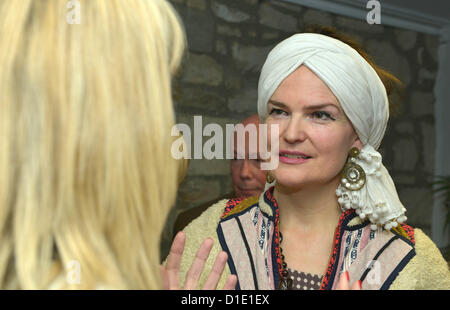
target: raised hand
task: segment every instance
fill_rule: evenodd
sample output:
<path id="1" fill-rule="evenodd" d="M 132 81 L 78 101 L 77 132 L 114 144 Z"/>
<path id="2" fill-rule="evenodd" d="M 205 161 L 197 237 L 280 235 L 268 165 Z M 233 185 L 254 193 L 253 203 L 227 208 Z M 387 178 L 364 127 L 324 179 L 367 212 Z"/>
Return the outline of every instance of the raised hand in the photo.
<path id="1" fill-rule="evenodd" d="M 163 280 L 163 289 L 170 289 L 174 290 L 183 289 L 196 289 L 200 276 L 213 245 L 213 240 L 210 238 L 205 239 L 197 252 L 194 260 L 186 276 L 184 287 L 180 289 L 178 275 L 181 262 L 181 258 L 185 247 L 186 235 L 180 231 L 174 239 L 165 268 L 163 265 L 160 266 Z M 227 252 L 221 251 L 217 256 L 211 271 L 206 281 L 203 286 L 203 289 L 208 290 L 212 290 L 216 289 L 226 264 L 228 257 Z M 223 288 L 225 290 L 231 290 L 235 288 L 237 281 L 236 275 L 230 275 L 227 280 Z"/>

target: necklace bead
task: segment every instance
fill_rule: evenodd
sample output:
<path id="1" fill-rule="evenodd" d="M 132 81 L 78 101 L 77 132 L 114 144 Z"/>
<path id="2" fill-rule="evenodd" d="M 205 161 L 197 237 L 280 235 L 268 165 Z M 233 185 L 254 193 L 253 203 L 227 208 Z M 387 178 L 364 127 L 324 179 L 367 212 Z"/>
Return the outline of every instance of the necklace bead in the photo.
<path id="1" fill-rule="evenodd" d="M 285 261 L 285 257 L 282 253 L 283 251 L 281 245 L 283 239 L 282 234 L 281 232 L 279 233 L 280 237 L 280 254 L 282 262 L 282 269 L 283 267 L 282 273 L 282 277 L 279 284 L 278 289 L 281 290 L 291 290 L 293 285 L 293 280 L 287 276 L 289 276 L 289 274 L 287 268 L 287 264 Z"/>

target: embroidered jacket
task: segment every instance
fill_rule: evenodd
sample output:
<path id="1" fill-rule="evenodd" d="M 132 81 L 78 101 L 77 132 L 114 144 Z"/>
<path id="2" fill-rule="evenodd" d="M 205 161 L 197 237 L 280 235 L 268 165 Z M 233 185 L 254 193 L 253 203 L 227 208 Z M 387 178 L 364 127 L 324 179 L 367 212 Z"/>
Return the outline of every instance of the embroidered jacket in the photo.
<path id="1" fill-rule="evenodd" d="M 447 264 L 433 242 L 419 229 L 414 229 L 404 224 L 389 231 L 381 229 L 373 232 L 370 228 L 370 223 L 361 221 L 353 210 L 348 210 L 341 215 L 336 229 L 331 257 L 320 288 L 325 290 L 336 289 L 340 272 L 349 271 L 350 281 L 361 280 L 363 289 L 450 289 L 450 274 Z M 236 274 L 238 278 L 237 289 L 277 289 L 282 269 L 280 254 L 278 223 L 278 206 L 272 195 L 273 186 L 259 197 L 240 199 L 223 200 L 212 206 L 199 217 L 186 227 L 186 244 L 180 269 L 180 283 L 182 283 L 200 245 L 205 238 L 211 237 L 215 243 L 200 279 L 199 288 L 203 285 L 213 265 L 216 256 L 222 249 L 228 253 L 228 262 L 218 287 L 222 288 L 229 274 Z"/>

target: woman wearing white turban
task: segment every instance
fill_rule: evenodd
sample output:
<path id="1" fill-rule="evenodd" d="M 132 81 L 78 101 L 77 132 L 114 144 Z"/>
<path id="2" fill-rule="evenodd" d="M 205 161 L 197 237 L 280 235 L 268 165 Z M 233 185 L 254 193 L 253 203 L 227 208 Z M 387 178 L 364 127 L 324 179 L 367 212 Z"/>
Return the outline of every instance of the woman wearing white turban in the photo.
<path id="1" fill-rule="evenodd" d="M 385 87 L 376 70 L 381 70 L 343 41 L 322 34 L 305 33 L 295 35 L 281 42 L 270 52 L 261 72 L 258 88 L 258 112 L 261 120 L 270 125 L 277 125 L 279 132 L 278 141 L 269 141 L 279 160 L 278 168 L 270 171 L 266 191 L 259 197 L 221 201 L 210 208 L 185 229 L 186 245 L 180 268 L 182 281 L 203 238 L 210 237 L 216 241 L 211 253 L 217 254 L 223 249 L 228 255 L 228 262 L 219 285 L 223 285 L 228 274 L 237 274 L 239 289 L 331 289 L 348 288 L 350 282 L 353 288 L 372 289 L 450 289 L 450 275 L 447 265 L 439 251 L 429 238 L 419 229 L 414 229 L 404 223 L 406 210 L 399 199 L 394 184 L 377 151 L 385 132 L 389 115 L 389 103 Z M 213 262 L 209 258 L 200 282 L 205 281 Z"/>

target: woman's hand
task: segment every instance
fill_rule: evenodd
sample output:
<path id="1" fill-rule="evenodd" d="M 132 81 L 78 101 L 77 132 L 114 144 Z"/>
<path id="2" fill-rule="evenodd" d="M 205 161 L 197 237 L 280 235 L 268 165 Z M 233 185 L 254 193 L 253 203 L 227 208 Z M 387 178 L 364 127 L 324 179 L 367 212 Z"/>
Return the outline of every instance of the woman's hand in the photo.
<path id="1" fill-rule="evenodd" d="M 360 280 L 356 281 L 354 281 L 350 289 L 349 276 L 348 271 L 345 272 L 341 273 L 338 284 L 337 289 L 338 290 L 360 290 L 362 289 Z"/>
<path id="2" fill-rule="evenodd" d="M 213 240 L 210 238 L 205 239 L 201 245 L 191 266 L 186 276 L 184 288 L 180 288 L 178 276 L 181 259 L 184 249 L 186 237 L 185 233 L 180 231 L 176 236 L 172 244 L 168 259 L 165 267 L 161 264 L 161 270 L 163 282 L 163 289 L 169 289 L 173 290 L 184 289 L 196 289 L 200 276 L 213 245 Z M 228 258 L 227 252 L 222 251 L 217 256 L 211 271 L 203 287 L 206 290 L 215 290 L 222 274 Z M 236 275 L 230 275 L 227 280 L 224 286 L 223 290 L 230 290 L 235 288 L 237 281 Z"/>

